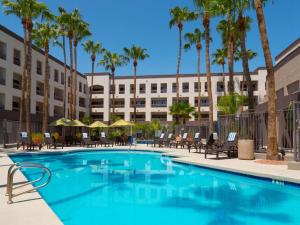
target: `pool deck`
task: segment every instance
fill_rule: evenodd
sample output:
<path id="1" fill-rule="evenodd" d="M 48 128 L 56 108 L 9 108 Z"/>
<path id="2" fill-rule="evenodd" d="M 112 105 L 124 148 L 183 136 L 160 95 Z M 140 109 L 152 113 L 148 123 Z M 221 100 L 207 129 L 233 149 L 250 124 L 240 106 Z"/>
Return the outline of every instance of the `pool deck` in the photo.
<path id="1" fill-rule="evenodd" d="M 7 171 L 12 162 L 8 155 L 10 153 L 23 153 L 23 151 L 14 149 L 0 149 L 0 212 L 1 224 L 18 225 L 39 225 L 43 224 L 52 225 L 59 225 L 63 224 L 47 204 L 37 192 L 27 194 L 14 198 L 14 204 L 7 204 L 7 196 L 5 196 Z M 194 153 L 190 153 L 185 149 L 155 148 L 140 144 L 131 148 L 131 150 L 144 150 L 161 152 L 166 155 L 173 156 L 173 161 L 183 163 L 187 163 L 205 167 L 250 175 L 265 178 L 269 178 L 277 182 L 282 182 L 282 181 L 300 184 L 300 171 L 287 169 L 287 165 L 267 165 L 257 163 L 253 160 L 225 159 L 215 160 L 213 155 L 206 159 L 204 158 L 204 154 Z M 62 150 L 60 149 L 54 150 L 43 149 L 39 152 L 60 152 L 82 150 L 87 148 L 75 147 L 67 147 Z M 20 171 L 15 174 L 15 182 L 23 182 L 27 180 Z M 122 147 L 116 146 L 111 149 L 128 149 L 128 147 Z M 108 148 L 100 147 L 96 149 L 110 149 Z M 93 148 L 88 149 L 92 150 Z"/>

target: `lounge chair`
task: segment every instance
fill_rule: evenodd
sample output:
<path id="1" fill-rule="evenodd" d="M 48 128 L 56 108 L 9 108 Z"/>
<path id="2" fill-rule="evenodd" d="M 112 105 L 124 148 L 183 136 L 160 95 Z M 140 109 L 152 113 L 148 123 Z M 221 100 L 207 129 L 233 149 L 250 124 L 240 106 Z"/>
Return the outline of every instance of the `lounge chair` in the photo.
<path id="1" fill-rule="evenodd" d="M 156 145 L 157 144 L 160 148 L 162 144 L 165 139 L 165 135 L 166 136 L 164 132 L 160 134 L 159 138 L 154 139 L 153 144 L 154 148 Z"/>
<path id="2" fill-rule="evenodd" d="M 218 142 L 218 134 L 214 132 L 215 133 L 211 133 L 208 138 L 205 144 L 202 145 L 202 147 L 205 151 L 205 149 L 210 149 L 219 147 Z"/>
<path id="3" fill-rule="evenodd" d="M 86 146 L 87 147 L 92 146 L 90 147 L 95 146 L 96 148 L 97 144 L 97 141 L 92 141 L 88 135 L 87 133 L 82 133 L 82 146 Z"/>
<path id="4" fill-rule="evenodd" d="M 186 131 L 184 134 L 183 132 L 182 138 L 180 142 L 181 143 L 178 143 L 176 147 L 177 148 L 179 144 L 181 147 L 182 148 L 184 148 L 185 145 L 189 146 L 188 145 L 188 134 Z"/>
<path id="5" fill-rule="evenodd" d="M 189 151 L 190 153 L 191 147 L 194 147 L 196 150 L 197 153 L 199 148 L 199 152 L 201 152 L 201 149 L 203 145 L 201 139 L 201 137 L 200 132 L 197 132 L 194 134 L 193 141 L 188 144 Z"/>
<path id="6" fill-rule="evenodd" d="M 44 142 L 47 148 L 49 149 L 53 146 L 55 150 L 57 147 L 61 147 L 63 150 L 64 144 L 62 141 L 55 140 L 52 136 L 51 138 L 51 134 L 49 133 L 44 133 Z"/>
<path id="7" fill-rule="evenodd" d="M 173 133 L 168 133 L 167 138 L 166 139 L 162 141 L 162 145 L 167 146 L 165 147 L 170 147 L 170 144 L 173 139 L 174 136 Z"/>
<path id="8" fill-rule="evenodd" d="M 23 150 L 25 150 L 25 146 L 27 150 L 34 150 L 36 146 L 37 147 L 38 147 L 40 151 L 42 147 L 42 144 L 36 144 L 32 143 L 31 139 L 28 137 L 28 133 L 26 132 L 20 132 L 20 143 L 17 144 L 17 149 L 21 146 L 23 146 Z"/>
<path id="9" fill-rule="evenodd" d="M 99 143 L 101 146 L 101 148 L 103 144 L 106 148 L 107 145 L 109 147 L 110 145 L 113 146 L 113 142 L 109 140 L 108 139 L 105 132 L 101 132 L 100 134 L 100 138 Z"/>
<path id="10" fill-rule="evenodd" d="M 230 132 L 228 135 L 226 140 L 223 145 L 221 145 L 215 148 L 209 148 L 205 149 L 205 158 L 207 158 L 207 154 L 209 154 L 216 155 L 216 159 L 219 159 L 219 155 L 220 153 L 224 153 L 226 154 L 228 158 L 230 158 L 235 154 L 237 153 L 237 144 L 238 136 L 236 132 Z"/>

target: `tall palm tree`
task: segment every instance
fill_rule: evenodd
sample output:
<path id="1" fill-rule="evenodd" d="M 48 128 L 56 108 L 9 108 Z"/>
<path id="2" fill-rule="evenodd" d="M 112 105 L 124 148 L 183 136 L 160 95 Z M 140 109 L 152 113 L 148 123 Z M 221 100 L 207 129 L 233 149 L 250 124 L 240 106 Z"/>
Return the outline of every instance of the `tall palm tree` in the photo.
<path id="1" fill-rule="evenodd" d="M 268 140 L 267 159 L 278 159 L 277 131 L 276 120 L 276 112 L 275 89 L 275 83 L 274 70 L 272 58 L 269 45 L 265 20 L 264 15 L 263 7 L 266 0 L 253 0 L 256 13 L 262 46 L 264 54 L 267 72 L 267 85 L 268 107 Z"/>
<path id="2" fill-rule="evenodd" d="M 42 131 L 47 133 L 48 129 L 49 106 L 49 98 L 48 94 L 49 88 L 49 72 L 50 74 L 49 67 L 49 43 L 56 38 L 57 38 L 58 34 L 58 28 L 55 24 L 51 24 L 47 22 L 43 24 L 40 23 L 36 24 L 36 28 L 33 29 L 32 37 L 36 45 L 40 48 L 44 50 L 45 61 L 44 76 L 44 91 L 43 112 L 43 116 Z"/>
<path id="3" fill-rule="evenodd" d="M 222 71 L 223 85 L 224 97 L 226 94 L 226 81 L 225 66 L 227 54 L 227 49 L 225 48 L 221 48 L 223 49 L 216 49 L 216 52 L 212 54 L 213 60 L 213 64 L 221 65 L 222 67 Z"/>
<path id="4" fill-rule="evenodd" d="M 192 45 L 195 45 L 197 52 L 197 69 L 198 87 L 198 120 L 202 119 L 201 118 L 200 115 L 201 107 L 200 103 L 201 97 L 201 91 L 200 86 L 201 88 L 200 75 L 200 55 L 202 46 L 201 41 L 202 43 L 202 39 L 203 33 L 197 28 L 192 32 L 186 33 L 184 37 L 186 41 L 186 43 L 183 48 L 187 50 L 190 49 Z"/>
<path id="5" fill-rule="evenodd" d="M 130 48 L 124 48 L 124 51 L 125 59 L 128 61 L 132 60 L 133 61 L 134 71 L 134 122 L 136 122 L 136 73 L 138 62 L 139 60 L 143 60 L 149 57 L 149 54 L 147 54 L 147 49 L 136 46 L 134 45 Z"/>
<path id="6" fill-rule="evenodd" d="M 250 9 L 251 4 L 249 0 L 237 0 L 236 3 L 236 8 L 238 16 L 237 23 L 237 29 L 239 32 L 240 46 L 241 50 L 241 54 L 243 69 L 244 76 L 243 76 L 246 80 L 247 84 L 248 102 L 248 109 L 252 111 L 255 107 L 254 102 L 254 96 L 251 77 L 250 74 L 249 64 L 248 61 L 249 61 L 246 44 L 246 38 L 247 32 L 250 28 L 251 18 L 247 16 L 245 16 L 245 11 Z"/>
<path id="7" fill-rule="evenodd" d="M 91 86 L 89 99 L 90 107 L 91 105 L 91 95 L 92 97 L 91 91 L 93 87 L 94 81 L 94 67 L 97 54 L 98 55 L 104 52 L 105 49 L 103 48 L 101 43 L 92 41 L 93 40 L 89 40 L 82 44 L 82 45 L 86 53 L 91 54 L 92 68 L 92 73 Z"/>
<path id="8" fill-rule="evenodd" d="M 112 93 L 112 114 L 111 118 L 114 118 L 115 114 L 115 89 L 116 91 L 115 82 L 115 71 L 116 67 L 120 67 L 128 63 L 126 62 L 128 61 L 125 56 L 117 54 L 118 53 L 113 53 L 109 51 L 105 51 L 105 52 L 102 59 L 100 60 L 98 64 L 104 66 L 105 68 L 105 70 L 109 70 L 111 71 L 112 81 L 112 89 L 113 89 L 111 93 Z"/>
<path id="9" fill-rule="evenodd" d="M 26 101 L 25 106 L 26 106 L 25 111 L 26 117 L 25 115 L 26 121 L 26 130 L 30 136 L 31 134 L 31 110 L 30 112 L 31 106 L 31 76 L 32 54 L 32 36 L 33 20 L 40 18 L 50 18 L 52 15 L 49 10 L 46 4 L 39 2 L 35 0 L 19 0 L 15 1 L 2 1 L 2 3 L 6 8 L 6 13 L 15 15 L 25 20 L 23 24 L 26 24 L 26 35 L 27 33 L 26 39 L 27 43 L 26 48 L 26 60 L 24 60 L 26 64 L 26 98 L 25 96 Z"/>
<path id="10" fill-rule="evenodd" d="M 175 118 L 176 118 L 175 123 L 177 125 L 181 124 L 180 123 L 179 119 L 181 118 L 183 121 L 183 125 L 187 124 L 186 123 L 186 120 L 191 118 L 191 113 L 192 115 L 195 111 L 195 107 L 191 106 L 188 102 L 180 102 L 178 103 L 176 102 L 170 106 L 169 109 L 171 115 Z"/>
<path id="11" fill-rule="evenodd" d="M 64 72 L 64 114 L 66 119 L 68 117 L 67 108 L 67 73 L 66 54 L 66 48 L 65 39 L 67 35 L 66 28 L 66 24 L 65 26 L 67 13 L 65 9 L 61 7 L 58 7 L 59 14 L 60 15 L 56 16 L 56 20 L 60 27 L 60 35 L 62 38 L 62 42 L 59 42 L 57 37 L 56 41 L 55 39 L 55 43 L 62 49 L 63 53 Z"/>
<path id="12" fill-rule="evenodd" d="M 201 15 L 203 18 L 203 25 L 205 29 L 205 42 L 206 62 L 206 67 L 207 87 L 208 91 L 209 109 L 209 133 L 213 132 L 213 102 L 211 84 L 210 63 L 210 40 L 211 42 L 210 33 L 210 25 L 211 17 L 216 16 L 217 12 L 215 8 L 216 6 L 216 2 L 211 0 L 193 0 L 194 2 L 195 7 L 200 11 Z"/>
<path id="13" fill-rule="evenodd" d="M 20 133 L 24 129 L 25 113 L 25 104 L 26 84 L 26 74 L 27 54 L 27 34 L 26 15 L 26 11 L 25 1 L 18 1 L 16 2 L 8 0 L 2 0 L 2 2 L 1 2 L 4 7 L 4 12 L 7 16 L 8 15 L 12 14 L 18 17 L 21 21 L 21 22 L 23 29 L 24 40 L 23 43 L 24 61 L 23 65 L 22 82 L 21 98 L 20 105 L 20 111 L 19 120 L 20 124 L 19 129 Z"/>
<path id="14" fill-rule="evenodd" d="M 194 12 L 189 11 L 189 10 L 187 7 L 181 8 L 177 6 L 177 7 L 174 8 L 170 10 L 171 19 L 169 22 L 169 27 L 171 28 L 176 25 L 178 27 L 179 33 L 179 47 L 178 60 L 176 72 L 176 99 L 178 103 L 179 101 L 179 79 L 180 67 L 182 51 L 182 37 L 183 23 L 187 21 L 190 21 L 195 20 L 198 18 L 198 14 Z"/>
<path id="15" fill-rule="evenodd" d="M 78 78 L 77 63 L 77 49 L 78 43 L 91 34 L 89 30 L 89 24 L 83 21 L 81 18 L 80 14 L 78 14 L 78 21 L 76 27 L 75 25 L 74 36 L 73 44 L 74 48 L 74 78 L 73 96 L 73 119 L 77 118 L 76 117 L 77 94 L 77 89 L 78 85 L 77 82 Z"/>

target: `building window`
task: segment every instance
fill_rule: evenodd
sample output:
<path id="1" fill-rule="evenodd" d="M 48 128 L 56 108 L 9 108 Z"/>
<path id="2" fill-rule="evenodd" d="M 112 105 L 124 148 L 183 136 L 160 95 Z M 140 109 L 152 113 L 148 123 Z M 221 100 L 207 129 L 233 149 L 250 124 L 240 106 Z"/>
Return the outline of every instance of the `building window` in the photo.
<path id="1" fill-rule="evenodd" d="M 115 99 L 114 104 L 116 109 L 117 108 L 124 108 L 125 106 L 125 100 L 123 99 Z M 111 105 L 113 108 L 113 103 L 111 99 Z"/>
<path id="2" fill-rule="evenodd" d="M 119 94 L 125 94 L 125 85 L 123 84 L 119 84 Z"/>
<path id="3" fill-rule="evenodd" d="M 182 92 L 184 93 L 189 92 L 189 83 L 185 82 L 183 83 L 182 84 Z"/>
<path id="4" fill-rule="evenodd" d="M 0 58 L 4 60 L 6 60 L 6 44 L 5 43 L 0 41 Z"/>
<path id="5" fill-rule="evenodd" d="M 224 90 L 224 83 L 222 81 L 220 82 L 221 81 L 217 82 L 217 92 L 223 92 Z"/>
<path id="6" fill-rule="evenodd" d="M 258 89 L 258 81 L 252 81 L 252 85 L 253 91 L 257 91 Z"/>
<path id="7" fill-rule="evenodd" d="M 17 89 L 21 90 L 22 84 L 22 76 L 20 75 L 21 74 L 13 73 L 13 88 L 16 89 Z"/>
<path id="8" fill-rule="evenodd" d="M 176 93 L 177 87 L 176 83 L 172 83 L 172 93 Z"/>
<path id="9" fill-rule="evenodd" d="M 20 66 L 21 64 L 21 52 L 19 50 L 15 49 L 14 48 L 13 57 L 13 63 L 16 65 Z"/>
<path id="10" fill-rule="evenodd" d="M 161 86 L 161 91 L 159 92 L 163 93 L 167 93 L 167 83 L 162 83 Z"/>
<path id="11" fill-rule="evenodd" d="M 82 84 L 83 83 L 79 82 L 79 92 L 82 92 Z"/>
<path id="12" fill-rule="evenodd" d="M 167 120 L 167 113 L 153 113 L 152 112 L 151 117 L 152 120 L 165 121 Z"/>
<path id="13" fill-rule="evenodd" d="M 92 99 L 91 102 L 91 107 L 94 108 L 103 108 L 104 104 L 104 100 L 102 98 L 100 99 Z"/>
<path id="14" fill-rule="evenodd" d="M 151 93 L 157 93 L 157 85 L 158 84 L 155 83 L 151 84 Z"/>
<path id="15" fill-rule="evenodd" d="M 56 68 L 54 71 L 54 80 L 55 82 L 59 82 L 59 72 Z"/>
<path id="16" fill-rule="evenodd" d="M 69 75 L 67 79 L 68 80 L 67 84 L 68 82 L 68 87 L 70 87 L 71 79 Z"/>
<path id="17" fill-rule="evenodd" d="M 139 108 L 144 108 L 146 103 L 146 102 L 145 98 L 140 98 L 136 99 L 136 107 Z M 134 99 L 131 99 L 130 102 L 130 107 L 133 108 L 134 106 Z"/>
<path id="18" fill-rule="evenodd" d="M 287 86 L 287 91 L 288 95 L 292 94 L 299 91 L 299 81 L 300 80 L 296 81 L 288 85 Z"/>
<path id="19" fill-rule="evenodd" d="M 42 75 L 42 62 L 41 61 L 37 61 L 36 68 L 36 73 L 40 75 Z"/>
<path id="20" fill-rule="evenodd" d="M 6 83 L 6 69 L 1 67 L 0 68 L 0 85 L 5 85 Z"/>
<path id="21" fill-rule="evenodd" d="M 94 85 L 92 88 L 92 93 L 95 94 L 104 94 L 104 87 L 100 85 Z"/>
<path id="22" fill-rule="evenodd" d="M 18 97 L 13 97 L 12 106 L 12 111 L 20 112 L 19 111 L 20 107 L 20 98 Z"/>
<path id="23" fill-rule="evenodd" d="M 37 102 L 36 105 L 36 114 L 43 114 L 43 103 L 39 102 Z"/>
<path id="24" fill-rule="evenodd" d="M 63 90 L 56 88 L 54 88 L 54 99 L 59 101 L 63 101 L 63 97 L 64 93 L 63 95 Z"/>
<path id="25" fill-rule="evenodd" d="M 64 73 L 61 73 L 61 83 L 63 86 L 65 82 L 64 79 Z"/>
<path id="26" fill-rule="evenodd" d="M 200 85 L 200 89 L 198 86 L 198 82 L 194 82 L 194 92 L 198 92 L 201 91 L 201 82 Z"/>
<path id="27" fill-rule="evenodd" d="M 110 94 L 115 94 L 115 86 L 114 85 L 110 85 Z"/>
<path id="28" fill-rule="evenodd" d="M 200 105 L 201 107 L 205 107 L 209 106 L 208 98 L 206 97 L 201 97 L 200 100 Z M 194 104 L 196 108 L 198 105 L 198 99 L 197 96 L 194 100 Z"/>
<path id="29" fill-rule="evenodd" d="M 4 110 L 5 108 L 5 94 L 1 94 L 0 92 L 0 110 Z"/>
<path id="30" fill-rule="evenodd" d="M 151 107 L 155 108 L 166 107 L 167 107 L 167 98 L 154 98 L 152 99 L 151 100 Z"/>
<path id="31" fill-rule="evenodd" d="M 133 94 L 134 92 L 134 84 L 130 84 L 130 93 Z"/>
<path id="32" fill-rule="evenodd" d="M 40 82 L 37 82 L 36 87 L 36 95 L 44 96 L 44 84 Z"/>
<path id="33" fill-rule="evenodd" d="M 206 81 L 205 84 L 205 92 L 208 92 L 208 85 Z"/>
<path id="34" fill-rule="evenodd" d="M 86 106 L 85 102 L 85 98 L 79 97 L 79 106 L 81 107 L 85 107 Z"/>
<path id="35" fill-rule="evenodd" d="M 84 94 L 88 93 L 87 92 L 87 86 L 88 85 L 84 84 L 83 89 Z"/>
<path id="36" fill-rule="evenodd" d="M 141 94 L 145 94 L 146 92 L 146 85 L 144 84 L 139 84 L 139 93 Z"/>
<path id="37" fill-rule="evenodd" d="M 93 113 L 91 116 L 93 120 L 98 121 L 103 121 L 103 113 Z"/>

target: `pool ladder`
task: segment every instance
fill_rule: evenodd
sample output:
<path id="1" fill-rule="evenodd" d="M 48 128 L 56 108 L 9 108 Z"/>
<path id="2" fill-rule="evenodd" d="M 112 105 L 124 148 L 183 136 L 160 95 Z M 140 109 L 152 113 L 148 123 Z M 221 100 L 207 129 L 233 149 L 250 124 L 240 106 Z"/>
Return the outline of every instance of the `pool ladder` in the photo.
<path id="1" fill-rule="evenodd" d="M 45 186 L 50 182 L 51 178 L 51 171 L 46 167 L 41 164 L 29 162 L 19 162 L 11 165 L 8 170 L 7 177 L 7 183 L 6 194 L 8 197 L 8 202 L 6 203 L 10 204 L 13 203 L 13 198 L 20 195 L 33 192 L 40 188 L 41 188 Z M 40 169 L 42 170 L 42 174 L 39 178 L 32 181 L 28 181 L 18 186 L 14 187 L 14 181 L 13 183 L 15 173 L 23 168 L 30 169 Z M 32 185 L 44 179 L 47 174 L 47 180 L 43 183 L 39 185 L 24 191 L 17 193 L 13 193 L 13 191 L 22 187 L 24 187 L 28 185 Z"/>

